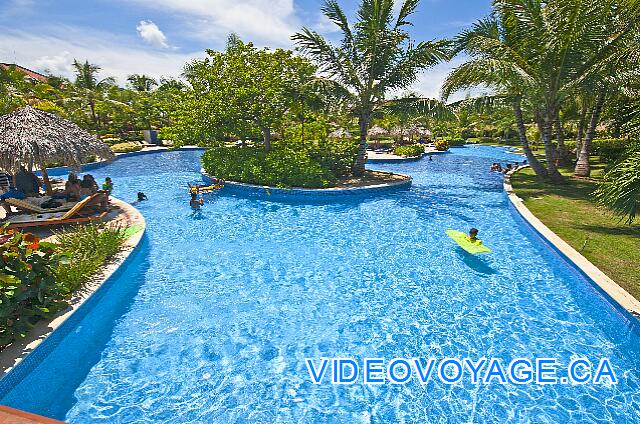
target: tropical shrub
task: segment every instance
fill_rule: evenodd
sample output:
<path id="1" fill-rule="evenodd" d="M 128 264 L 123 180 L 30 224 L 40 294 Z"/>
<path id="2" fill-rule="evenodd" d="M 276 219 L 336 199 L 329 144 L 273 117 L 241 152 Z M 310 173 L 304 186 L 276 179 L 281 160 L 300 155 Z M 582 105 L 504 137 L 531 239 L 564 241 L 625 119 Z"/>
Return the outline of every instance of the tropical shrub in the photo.
<path id="1" fill-rule="evenodd" d="M 601 161 L 607 163 L 613 163 L 619 160 L 624 156 L 630 145 L 630 143 L 622 139 L 594 139 L 592 142 L 590 152 L 593 155 L 599 156 Z M 565 145 L 568 152 L 575 152 L 577 146 L 575 140 L 565 140 Z"/>
<path id="2" fill-rule="evenodd" d="M 58 266 L 55 272 L 58 281 L 70 292 L 75 291 L 88 281 L 103 264 L 120 250 L 126 237 L 122 229 L 115 227 L 108 227 L 92 224 L 56 233 L 58 249 L 66 254 L 71 259 L 63 266 Z"/>
<path id="3" fill-rule="evenodd" d="M 202 157 L 202 164 L 207 173 L 223 179 L 253 184 L 283 187 L 298 187 L 315 188 L 328 187 L 335 184 L 339 178 L 350 173 L 353 159 L 357 152 L 357 144 L 350 140 L 328 140 L 305 144 L 281 141 L 274 143 L 271 151 L 267 152 L 260 146 L 219 146 L 210 148 Z"/>
<path id="4" fill-rule="evenodd" d="M 399 146 L 395 147 L 394 152 L 395 155 L 409 157 L 418 157 L 424 154 L 425 150 L 423 145 L 419 144 L 413 144 L 411 145 Z"/>
<path id="5" fill-rule="evenodd" d="M 111 146 L 111 150 L 115 153 L 125 153 L 138 151 L 142 149 L 142 146 L 136 143 L 131 142 L 127 142 L 125 143 L 121 143 L 115 144 Z"/>
<path id="6" fill-rule="evenodd" d="M 448 141 L 449 147 L 461 147 L 465 145 L 466 144 L 466 140 L 462 139 L 450 139 L 446 141 Z"/>
<path id="7" fill-rule="evenodd" d="M 57 244 L 41 242 L 34 234 L 0 230 L 0 266 L 3 270 L 0 274 L 0 348 L 18 339 L 24 338 L 31 327 L 40 320 L 51 316 L 66 307 L 71 293 L 79 288 L 112 256 L 119 251 L 125 238 L 125 232 L 117 228 L 105 228 L 95 225 L 89 225 L 57 233 Z"/>
<path id="8" fill-rule="evenodd" d="M 449 142 L 448 144 L 447 140 L 438 140 L 435 142 L 435 146 L 436 150 L 441 151 L 447 151 L 449 148 Z"/>
<path id="9" fill-rule="evenodd" d="M 56 246 L 50 243 L 40 242 L 38 238 L 32 234 L 2 230 L 0 236 L 0 265 L 2 269 L 0 276 L 0 346 L 4 346 L 19 338 L 24 338 L 28 330 L 39 320 L 53 314 L 67 306 L 66 300 L 68 293 L 67 287 L 56 279 L 55 270 L 64 265 L 67 261 L 65 257 L 57 252 Z"/>
<path id="10" fill-rule="evenodd" d="M 598 155 L 602 162 L 613 163 L 623 158 L 628 147 L 628 145 L 625 140 L 617 139 L 597 139 L 592 141 L 592 153 Z"/>

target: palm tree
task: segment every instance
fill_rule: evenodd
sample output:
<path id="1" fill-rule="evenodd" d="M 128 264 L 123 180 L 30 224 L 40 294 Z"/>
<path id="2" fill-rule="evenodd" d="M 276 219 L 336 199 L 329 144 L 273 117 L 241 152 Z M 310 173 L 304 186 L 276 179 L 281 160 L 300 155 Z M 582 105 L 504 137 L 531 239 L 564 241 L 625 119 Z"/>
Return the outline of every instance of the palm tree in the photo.
<path id="1" fill-rule="evenodd" d="M 520 141 L 528 162 L 536 174 L 542 178 L 548 178 L 549 173 L 533 154 L 528 141 L 522 105 L 525 94 L 532 90 L 533 81 L 522 69 L 530 58 L 524 40 L 527 35 L 511 15 L 497 13 L 492 17 L 481 20 L 455 38 L 454 43 L 454 54 L 466 53 L 472 58 L 453 70 L 444 82 L 442 89 L 442 96 L 446 101 L 454 92 L 475 87 L 489 87 L 495 91 L 494 95 L 482 97 L 473 101 L 467 100 L 466 104 L 473 103 L 475 109 L 484 109 L 489 105 L 500 102 L 512 107 Z"/>
<path id="2" fill-rule="evenodd" d="M 560 112 L 565 103 L 584 89 L 586 84 L 604 73 L 610 73 L 614 70 L 610 65 L 622 47 L 633 43 L 640 16 L 640 3 L 635 0 L 547 0 L 493 0 L 494 14 L 497 25 L 491 19 L 475 27 L 481 30 L 460 36 L 465 51 L 473 57 L 479 57 L 495 64 L 492 68 L 501 71 L 495 76 L 486 75 L 492 85 L 502 88 L 517 88 L 521 97 L 529 102 L 544 143 L 548 177 L 555 184 L 564 180 L 557 169 L 558 150 L 551 140 L 554 128 L 557 134 L 561 153 L 563 148 Z M 594 107 L 583 147 L 593 138 L 604 100 L 600 94 Z M 482 72 L 476 65 L 474 72 Z"/>
<path id="3" fill-rule="evenodd" d="M 393 13 L 395 0 L 362 0 L 357 12 L 357 22 L 351 26 L 344 12 L 336 0 L 326 0 L 322 9 L 323 14 L 337 25 L 342 33 L 342 40 L 339 46 L 334 46 L 317 32 L 304 28 L 292 37 L 302 52 L 309 56 L 335 85 L 335 91 L 349 100 L 352 110 L 358 118 L 360 138 L 358 153 L 353 168 L 354 175 L 361 175 L 365 172 L 367 136 L 373 113 L 384 103 L 386 93 L 391 90 L 402 90 L 415 82 L 419 71 L 431 67 L 447 58 L 445 43 L 441 41 L 435 41 L 412 43 L 405 28 L 411 24 L 409 18 L 416 10 L 420 0 L 403 0 L 397 16 Z"/>
<path id="4" fill-rule="evenodd" d="M 158 82 L 153 78 L 144 74 L 133 74 L 128 76 L 127 80 L 129 84 L 132 89 L 138 92 L 148 92 L 152 91 L 154 87 L 158 86 Z"/>
<path id="5" fill-rule="evenodd" d="M 90 110 L 91 119 L 96 127 L 100 124 L 96 112 L 96 102 L 100 97 L 104 89 L 111 85 L 115 84 L 114 79 L 110 77 L 98 81 L 97 74 L 102 68 L 94 64 L 91 64 L 87 61 L 81 63 L 74 59 L 73 65 L 76 74 L 75 87 L 79 92 L 80 96 L 84 98 L 88 105 Z"/>

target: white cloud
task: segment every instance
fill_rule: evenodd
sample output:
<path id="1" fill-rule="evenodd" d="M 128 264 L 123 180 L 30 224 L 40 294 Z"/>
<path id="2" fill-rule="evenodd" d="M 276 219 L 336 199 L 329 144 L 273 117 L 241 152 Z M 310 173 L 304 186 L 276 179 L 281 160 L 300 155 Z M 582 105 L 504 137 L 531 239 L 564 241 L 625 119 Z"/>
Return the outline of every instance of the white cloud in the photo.
<path id="1" fill-rule="evenodd" d="M 65 50 L 59 54 L 53 56 L 45 55 L 36 59 L 34 63 L 36 68 L 39 69 L 48 71 L 56 75 L 67 75 L 71 73 L 73 68 L 72 63 L 74 59 L 70 52 Z"/>
<path id="2" fill-rule="evenodd" d="M 216 45 L 222 45 L 229 33 L 235 33 L 247 41 L 253 41 L 258 45 L 291 46 L 290 36 L 300 28 L 299 20 L 295 12 L 293 0 L 134 0 L 121 0 L 128 2 L 135 2 L 146 6 L 154 10 L 162 9 L 180 17 L 190 33 L 200 39 Z"/>
<path id="3" fill-rule="evenodd" d="M 202 53 L 181 53 L 170 51 L 152 51 L 142 47 L 138 48 L 128 39 L 123 39 L 110 34 L 70 27 L 56 27 L 56 29 L 41 28 L 39 34 L 23 31 L 12 31 L 0 33 L 0 57 L 13 57 L 14 50 L 18 64 L 40 71 L 47 69 L 54 73 L 73 78 L 72 62 L 74 58 L 80 61 L 86 60 L 101 67 L 100 78 L 113 76 L 123 85 L 127 76 L 134 73 L 143 73 L 154 77 L 167 76 L 179 77 L 186 62 L 196 57 L 202 56 Z M 54 56 L 50 52 L 62 52 Z"/>
<path id="4" fill-rule="evenodd" d="M 159 28 L 156 24 L 151 21 L 141 20 L 136 29 L 143 40 L 153 46 L 160 48 L 168 48 L 167 39 L 165 35 Z"/>

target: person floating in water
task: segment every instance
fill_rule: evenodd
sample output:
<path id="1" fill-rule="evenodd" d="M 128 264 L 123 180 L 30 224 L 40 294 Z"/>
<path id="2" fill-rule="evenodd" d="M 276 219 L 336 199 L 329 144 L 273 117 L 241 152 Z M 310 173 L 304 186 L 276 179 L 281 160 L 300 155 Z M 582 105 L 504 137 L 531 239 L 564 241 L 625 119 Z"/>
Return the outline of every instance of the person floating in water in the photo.
<path id="1" fill-rule="evenodd" d="M 479 231 L 475 228 L 471 228 L 469 231 L 469 233 L 468 237 L 469 241 L 474 242 L 472 243 L 482 244 L 482 240 L 478 239 L 477 236 Z"/>
<path id="2" fill-rule="evenodd" d="M 137 200 L 132 203 L 132 205 L 136 205 L 144 201 L 148 200 L 148 197 L 142 192 L 138 192 L 137 195 Z"/>
<path id="3" fill-rule="evenodd" d="M 205 203 L 204 202 L 202 198 L 198 198 L 197 193 L 191 193 L 191 196 L 190 205 L 193 210 L 200 210 L 201 206 Z"/>

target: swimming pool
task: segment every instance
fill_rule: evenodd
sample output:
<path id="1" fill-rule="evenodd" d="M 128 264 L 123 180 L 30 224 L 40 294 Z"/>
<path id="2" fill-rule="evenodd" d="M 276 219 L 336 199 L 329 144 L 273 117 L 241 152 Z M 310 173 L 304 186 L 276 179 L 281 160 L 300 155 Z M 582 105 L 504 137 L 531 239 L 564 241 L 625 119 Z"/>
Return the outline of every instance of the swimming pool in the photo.
<path id="1" fill-rule="evenodd" d="M 375 168 L 412 175 L 412 188 L 369 198 L 339 199 L 326 204 L 283 202 L 219 195 L 209 196 L 201 214 L 191 213 L 185 184 L 200 181 L 199 151 L 177 151 L 126 157 L 91 172 L 100 182 L 107 176 L 114 178 L 116 197 L 133 202 L 138 191 L 144 191 L 150 200 L 137 206 L 147 219 L 147 232 L 138 252 L 73 330 L 23 379 L 1 398 L 2 404 L 73 422 L 514 422 L 601 422 L 640 422 L 640 333 L 636 322 L 616 308 L 589 282 L 546 245 L 511 211 L 499 176 L 488 173 L 490 162 L 516 159 L 502 148 L 468 147 L 429 160 L 399 164 L 379 164 Z M 436 381 L 423 385 L 313 385 L 304 358 L 339 357 L 460 357 L 555 357 L 568 360 L 573 356 L 610 358 L 619 379 L 618 385 L 445 385 Z M 443 233 L 448 228 L 466 230 L 473 226 L 480 228 L 480 237 L 494 250 L 490 256 L 472 257 L 459 250 Z"/>

